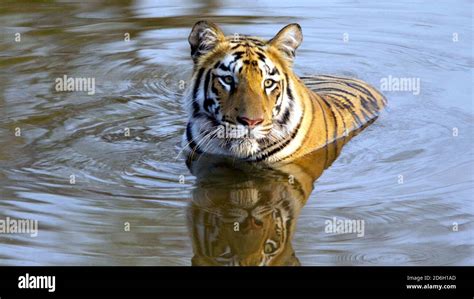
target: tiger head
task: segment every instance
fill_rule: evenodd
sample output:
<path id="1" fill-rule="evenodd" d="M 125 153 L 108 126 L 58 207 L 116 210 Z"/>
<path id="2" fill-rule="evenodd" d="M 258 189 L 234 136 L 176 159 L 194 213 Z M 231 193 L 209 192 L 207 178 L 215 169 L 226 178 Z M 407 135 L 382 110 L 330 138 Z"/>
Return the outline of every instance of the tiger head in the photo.
<path id="1" fill-rule="evenodd" d="M 191 55 L 194 61 L 194 69 L 192 81 L 186 96 L 190 107 L 190 120 L 185 137 L 194 151 L 228 155 L 247 160 L 267 145 L 286 137 L 294 130 L 303 112 L 295 103 L 292 83 L 295 77 L 291 68 L 295 53 L 302 41 L 301 27 L 297 24 L 287 25 L 274 37 L 268 41 L 254 37 L 239 35 L 227 36 L 214 24 L 205 21 L 201 21 L 195 24 L 188 39 L 191 47 Z"/>

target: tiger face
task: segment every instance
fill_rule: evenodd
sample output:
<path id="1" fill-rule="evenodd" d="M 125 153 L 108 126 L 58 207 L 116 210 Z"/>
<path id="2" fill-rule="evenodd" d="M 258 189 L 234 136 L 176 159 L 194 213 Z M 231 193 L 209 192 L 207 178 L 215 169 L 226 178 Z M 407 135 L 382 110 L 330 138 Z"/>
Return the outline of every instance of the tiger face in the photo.
<path id="1" fill-rule="evenodd" d="M 216 25 L 202 20 L 195 24 L 189 37 L 191 52 L 194 62 L 193 86 L 188 90 L 187 96 L 190 107 L 191 120 L 188 125 L 186 136 L 187 142 L 193 151 L 228 155 L 244 159 L 248 159 L 278 140 L 287 137 L 294 129 L 301 113 L 294 103 L 289 85 L 292 75 L 291 66 L 296 50 L 303 40 L 300 25 L 291 24 L 283 28 L 275 37 L 268 41 L 253 37 L 237 35 L 226 37 Z"/>

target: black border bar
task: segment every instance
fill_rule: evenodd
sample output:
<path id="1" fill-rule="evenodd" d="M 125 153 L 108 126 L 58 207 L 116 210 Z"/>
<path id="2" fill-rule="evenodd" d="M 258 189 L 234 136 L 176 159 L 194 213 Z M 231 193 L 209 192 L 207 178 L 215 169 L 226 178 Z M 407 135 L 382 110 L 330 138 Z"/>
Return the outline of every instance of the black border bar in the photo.
<path id="1" fill-rule="evenodd" d="M 118 295 L 132 298 L 159 297 L 165 295 L 173 297 L 214 297 L 225 298 L 229 296 L 244 298 L 258 296 L 281 296 L 314 298 L 314 294 L 322 294 L 350 298 L 357 297 L 400 298 L 413 297 L 418 298 L 426 296 L 444 298 L 474 298 L 474 267 L 267 267 L 263 268 L 251 267 L 232 268 L 216 267 L 0 267 L 0 298 L 37 298 L 38 296 L 48 298 L 69 298 L 114 297 Z M 31 276 L 55 276 L 55 292 L 51 293 L 46 289 L 19 289 L 19 277 L 27 273 Z M 407 284 L 426 284 L 455 285 L 456 289 L 423 289 L 417 290 L 407 289 Z M 411 280 L 414 277 L 423 277 L 419 282 Z"/>

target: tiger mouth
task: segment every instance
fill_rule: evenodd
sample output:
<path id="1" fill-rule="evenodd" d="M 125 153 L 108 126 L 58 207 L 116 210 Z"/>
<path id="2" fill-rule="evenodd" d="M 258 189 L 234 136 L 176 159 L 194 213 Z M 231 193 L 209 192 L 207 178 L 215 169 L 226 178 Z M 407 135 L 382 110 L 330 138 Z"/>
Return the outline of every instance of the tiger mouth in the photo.
<path id="1" fill-rule="evenodd" d="M 250 128 L 245 126 L 233 124 L 228 122 L 221 122 L 217 127 L 216 136 L 221 139 L 232 140 L 241 140 L 242 142 L 252 140 L 258 140 L 266 137 L 271 131 L 273 127 L 273 124 L 260 125 L 254 128 Z"/>
<path id="2" fill-rule="evenodd" d="M 249 159 L 261 151 L 262 145 L 266 143 L 273 138 L 275 138 L 272 134 L 275 127 L 273 123 L 260 125 L 254 128 L 249 128 L 245 126 L 223 121 L 215 121 L 201 124 L 199 130 L 200 140 L 195 144 L 201 152 L 213 152 L 220 155 L 226 155 L 241 159 Z M 192 140 L 192 135 L 188 136 L 188 140 Z"/>

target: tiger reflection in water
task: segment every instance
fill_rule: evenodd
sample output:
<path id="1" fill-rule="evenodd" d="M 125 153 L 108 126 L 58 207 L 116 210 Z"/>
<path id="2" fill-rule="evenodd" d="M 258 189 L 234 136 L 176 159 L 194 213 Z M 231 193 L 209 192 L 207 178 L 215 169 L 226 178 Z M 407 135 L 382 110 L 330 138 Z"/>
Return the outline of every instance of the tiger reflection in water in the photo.
<path id="1" fill-rule="evenodd" d="M 195 157 L 187 162 L 188 167 L 197 178 L 192 201 L 188 208 L 188 225 L 192 240 L 194 255 L 191 265 L 284 265 L 288 266 L 300 265 L 291 243 L 300 211 L 313 189 L 313 183 L 337 157 L 342 147 L 356 132 L 288 164 L 265 166 L 235 161 L 231 159 L 202 156 Z"/>

